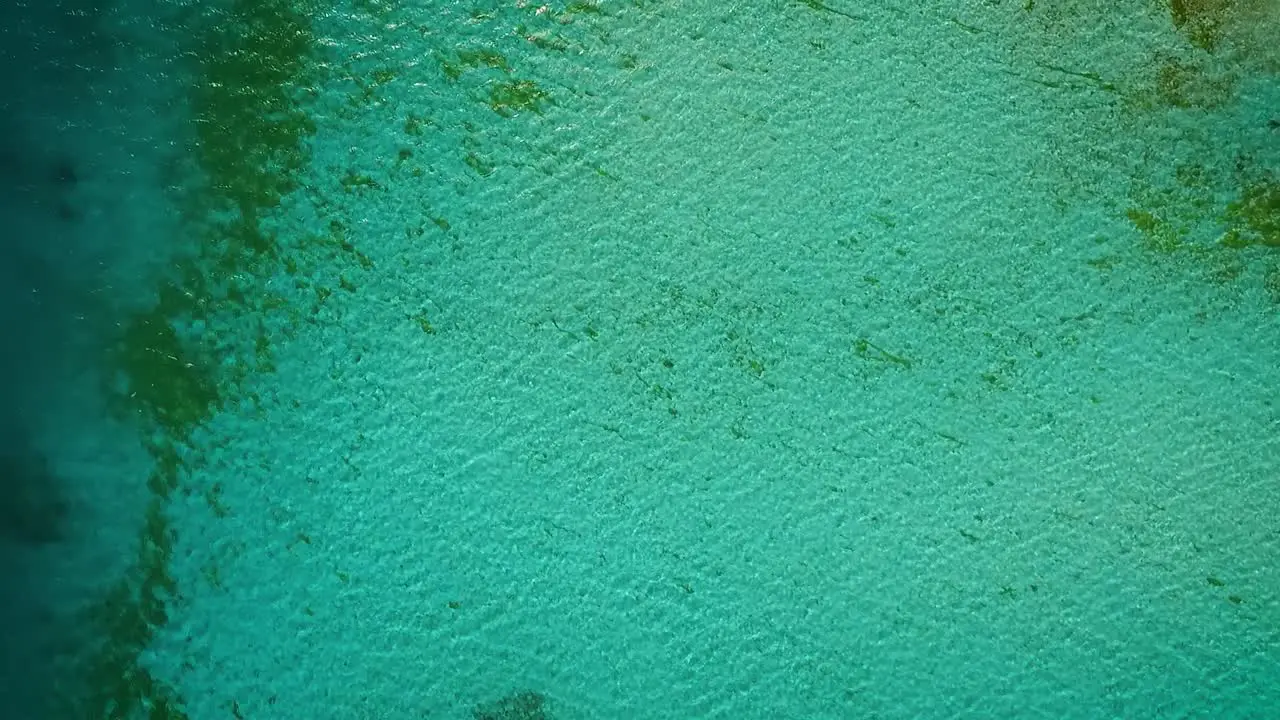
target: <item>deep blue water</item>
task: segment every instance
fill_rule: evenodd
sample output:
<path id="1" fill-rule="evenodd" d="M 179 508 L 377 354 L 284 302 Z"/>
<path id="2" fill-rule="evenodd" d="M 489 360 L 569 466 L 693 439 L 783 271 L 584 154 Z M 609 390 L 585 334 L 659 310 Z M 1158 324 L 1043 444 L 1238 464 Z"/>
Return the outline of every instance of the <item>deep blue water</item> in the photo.
<path id="1" fill-rule="evenodd" d="M 0 237 L 0 320 L 5 338 L 0 343 L 0 465 L 3 499 L 0 509 L 0 636 L 4 643 L 0 661 L 0 711 L 4 717 L 33 718 L 43 715 L 44 701 L 57 693 L 53 677 L 54 656 L 67 631 L 53 620 L 58 588 L 72 586 L 56 570 L 75 545 L 70 538 L 93 538 L 96 518 L 75 501 L 76 492 L 62 466 L 61 448 L 101 424 L 86 393 L 85 372 L 93 366 L 95 341 L 111 323 L 110 312 L 123 285 L 106 279 L 129 272 L 124 258 L 138 256 L 138 239 L 113 231 L 135 197 L 125 176 L 112 177 L 113 157 L 130 133 L 149 133 L 117 112 L 131 100 L 118 84 L 137 48 L 108 27 L 132 11 L 112 0 L 22 0 L 0 4 Z M 116 107 L 108 99 L 122 98 Z"/>

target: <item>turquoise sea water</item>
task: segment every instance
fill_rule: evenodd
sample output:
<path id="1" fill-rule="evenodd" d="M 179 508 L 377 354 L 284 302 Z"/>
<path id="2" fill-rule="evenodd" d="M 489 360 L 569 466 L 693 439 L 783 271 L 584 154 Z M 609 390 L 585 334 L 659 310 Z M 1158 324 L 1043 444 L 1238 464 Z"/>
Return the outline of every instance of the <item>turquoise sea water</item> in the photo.
<path id="1" fill-rule="evenodd" d="M 562 3 L 228 2 L 102 8 L 96 31 L 113 49 L 76 102 L 45 119 L 81 117 L 57 151 L 85 161 L 60 230 L 93 271 L 58 273 L 71 300 L 15 326 L 10 478 L 7 625 L 26 629 L 3 685 L 30 717 L 297 718 L 1272 718 L 1280 704 L 1280 64 L 1275 3 L 1048 2 L 897 3 L 641 0 Z M 21 532 L 46 516 L 58 516 L 52 540 Z"/>

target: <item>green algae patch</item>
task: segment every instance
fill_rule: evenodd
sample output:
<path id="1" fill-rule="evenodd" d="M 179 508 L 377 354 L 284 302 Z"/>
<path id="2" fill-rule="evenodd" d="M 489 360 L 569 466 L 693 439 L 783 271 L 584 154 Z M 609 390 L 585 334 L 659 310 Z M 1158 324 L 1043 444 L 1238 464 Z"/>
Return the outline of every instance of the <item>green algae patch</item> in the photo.
<path id="1" fill-rule="evenodd" d="M 194 428 L 206 422 L 216 410 L 222 407 L 224 390 L 220 386 L 217 370 L 206 352 L 192 343 L 184 342 L 175 327 L 170 308 L 161 302 L 148 312 L 134 315 L 128 321 L 110 360 L 124 379 L 124 385 L 114 398 L 117 408 L 127 399 L 127 405 L 140 415 L 145 424 L 159 428 L 170 438 L 186 441 Z"/>
<path id="2" fill-rule="evenodd" d="M 1169 0 L 1169 11 L 1174 26 L 1190 43 L 1203 50 L 1211 52 L 1217 48 L 1222 39 L 1222 30 L 1226 15 L 1231 9 L 1236 0 Z"/>
<path id="3" fill-rule="evenodd" d="M 1280 248 L 1280 184 L 1269 176 L 1261 180 L 1247 184 L 1241 189 L 1240 198 L 1228 204 L 1224 217 L 1230 227 L 1220 242 L 1227 247 L 1241 248 L 1259 245 L 1269 247 Z"/>
<path id="4" fill-rule="evenodd" d="M 501 54 L 489 48 L 483 47 L 473 47 L 469 48 L 459 48 L 452 53 L 452 57 L 443 53 L 436 53 L 436 60 L 440 67 L 442 73 L 448 82 L 458 82 L 468 70 L 484 69 L 497 70 L 507 73 L 512 72 L 512 67 L 506 58 Z"/>
<path id="5" fill-rule="evenodd" d="M 388 57 L 397 55 L 396 47 L 422 48 L 411 62 L 398 61 L 406 91 L 416 95 L 425 86 L 451 99 L 444 106 L 468 111 L 428 117 L 411 112 L 402 114 L 405 139 L 413 155 L 402 164 L 411 179 L 426 177 L 425 168 L 435 164 L 442 143 L 458 142 L 463 146 L 446 159 L 464 165 L 479 178 L 495 177 L 500 166 L 537 167 L 565 166 L 571 172 L 583 171 L 583 163 L 553 143 L 528 146 L 537 155 L 510 159 L 513 148 L 490 123 L 491 114 L 518 126 L 517 132 L 538 133 L 542 128 L 541 118 L 562 103 L 592 98 L 595 94 L 565 77 L 584 79 L 606 71 L 616 63 L 618 47 L 609 25 L 629 5 L 591 0 L 554 0 L 547 2 L 476 6 L 460 11 L 457 25 L 441 27 L 437 9 L 409 3 L 398 5 L 393 17 L 362 18 L 362 32 L 384 39 Z M 353 69 L 350 74 L 368 77 L 368 68 Z M 431 134 L 435 141 L 429 144 L 414 142 Z M 585 75 L 564 71 L 573 65 L 581 69 Z M 487 112 L 471 114 L 473 107 Z"/>
<path id="6" fill-rule="evenodd" d="M 1280 6 L 1272 0 L 1151 0 L 1155 5 L 1166 9 L 1173 28 L 1191 47 L 1202 53 L 1227 58 L 1233 63 L 1244 62 L 1253 67 L 1269 68 L 1274 73 L 1280 60 L 1276 53 L 1274 40 L 1280 25 Z"/>
<path id="7" fill-rule="evenodd" d="M 461 49 L 457 51 L 458 61 L 467 68 L 487 68 L 501 70 L 505 72 L 511 72 L 512 68 L 505 56 L 487 48 L 474 48 L 470 49 Z"/>
<path id="8" fill-rule="evenodd" d="M 162 278 L 155 304 L 126 318 L 107 360 L 116 377 L 115 405 L 149 421 L 180 441 L 225 405 L 249 363 L 214 361 L 227 350 L 228 337 L 216 337 L 207 329 L 235 323 L 237 317 L 263 312 L 270 299 L 264 286 L 276 273 L 297 268 L 275 234 L 261 222 L 296 185 L 296 174 L 309 160 L 305 141 L 315 127 L 293 97 L 311 78 L 314 37 L 308 19 L 315 6 L 284 0 L 235 0 L 225 14 L 204 19 L 206 26 L 193 40 L 197 59 L 189 94 L 196 179 L 180 198 L 195 247 L 177 259 L 170 277 Z M 204 334 L 180 330 L 196 326 L 205 328 Z"/>
<path id="9" fill-rule="evenodd" d="M 88 620 L 103 639 L 89 656 L 84 672 L 87 691 L 69 714 L 76 717 L 121 719 L 143 717 L 159 720 L 187 720 L 180 697 L 173 687 L 155 675 L 140 660 L 153 640 L 156 629 L 167 623 L 167 604 L 177 596 L 177 587 L 168 570 L 174 533 L 164 512 L 165 493 L 152 498 L 147 509 L 143 528 L 140 533 L 138 562 L 129 574 L 112 585 L 89 610 Z M 168 486 L 168 480 L 149 483 L 154 487 Z"/>
<path id="10" fill-rule="evenodd" d="M 1171 57 L 1160 60 L 1155 72 L 1155 106 L 1188 109 L 1199 109 L 1212 110 L 1226 106 L 1234 98 L 1236 80 L 1229 75 L 1215 74 L 1191 61 Z"/>
<path id="11" fill-rule="evenodd" d="M 540 115 L 545 105 L 552 102 L 549 94 L 534 82 L 530 80 L 518 80 L 494 84 L 489 87 L 488 105 L 496 113 L 504 117 L 512 117 L 523 111 L 531 111 Z"/>
<path id="12" fill-rule="evenodd" d="M 211 202 L 230 204 L 246 218 L 254 218 L 259 211 L 276 206 L 282 195 L 295 188 L 293 175 L 305 165 L 307 157 L 303 140 L 315 131 L 309 116 L 298 108 L 292 93 L 310 81 L 310 56 L 316 42 L 308 19 L 316 6 L 291 0 L 233 0 L 227 17 L 215 19 L 216 26 L 201 37 L 196 51 L 200 59 L 191 97 L 198 163 L 210 186 L 204 197 Z"/>
<path id="13" fill-rule="evenodd" d="M 1160 178 L 1134 177 L 1130 191 L 1130 206 L 1125 212 L 1126 217 L 1139 233 L 1145 250 L 1163 255 L 1202 251 L 1213 247 L 1211 243 L 1217 216 L 1223 207 L 1218 199 L 1219 188 L 1232 182 L 1229 176 L 1204 165 L 1195 163 L 1182 163 Z"/>
<path id="14" fill-rule="evenodd" d="M 564 14 L 568 16 L 583 14 L 598 15 L 604 14 L 599 3 L 593 0 L 588 2 L 571 2 L 566 5 Z"/>
<path id="15" fill-rule="evenodd" d="M 1171 253 L 1185 248 L 1189 230 L 1187 226 L 1169 218 L 1163 214 L 1158 214 L 1147 209 L 1131 208 L 1126 211 L 1126 216 L 1143 237 L 1145 249 L 1161 253 Z"/>
<path id="16" fill-rule="evenodd" d="M 1275 272 L 1277 257 L 1267 255 L 1267 249 L 1280 248 L 1280 186 L 1272 173 L 1240 164 L 1231 172 L 1189 164 L 1178 167 L 1171 181 L 1157 188 L 1135 181 L 1126 215 L 1142 240 L 1141 245 L 1164 270 L 1194 273 L 1204 280 L 1220 285 L 1242 282 L 1261 282 L 1265 295 L 1273 302 L 1280 302 L 1280 289 Z M 1255 248 L 1260 252 L 1241 252 Z M 1223 197 L 1234 197 L 1225 203 Z"/>
<path id="17" fill-rule="evenodd" d="M 514 68 L 507 58 L 498 52 L 486 47 L 459 48 L 451 56 L 437 53 L 436 59 L 446 80 L 451 83 L 459 82 L 468 71 L 476 71 L 488 76 L 485 103 L 497 114 L 510 118 L 523 111 L 542 112 L 544 106 L 552 102 L 551 96 L 533 80 L 513 78 Z"/>
<path id="18" fill-rule="evenodd" d="M 186 719 L 181 696 L 143 660 L 158 630 L 168 622 L 170 603 L 180 595 L 170 571 L 175 533 L 166 509 L 172 493 L 193 483 L 189 469 L 200 464 L 201 450 L 196 434 L 216 413 L 251 398 L 242 380 L 274 368 L 265 317 L 290 311 L 293 303 L 269 290 L 271 279 L 299 271 L 298 244 L 286 246 L 264 221 L 298 185 L 296 176 L 308 163 L 307 139 L 315 125 L 298 103 L 313 76 L 316 43 L 309 19 L 320 9 L 316 4 L 284 0 L 234 0 L 194 22 L 186 56 L 194 59 L 188 83 L 190 135 L 193 142 L 189 184 L 174 198 L 182 211 L 189 248 L 176 255 L 158 284 L 152 304 L 123 318 L 105 356 L 110 407 L 138 428 L 154 464 L 146 483 L 150 495 L 132 569 L 106 590 L 85 617 L 94 638 L 80 666 L 82 690 L 66 700 L 72 717 Z"/>
<path id="19" fill-rule="evenodd" d="M 1163 272 L 1190 273 L 1216 284 L 1263 282 L 1270 293 L 1268 263 L 1275 262 L 1261 253 L 1238 251 L 1280 247 L 1280 189 L 1275 180 L 1274 156 L 1266 150 L 1266 137 L 1246 125 L 1266 120 L 1237 117 L 1242 105 L 1249 103 L 1245 90 L 1250 84 L 1280 74 L 1280 57 L 1273 42 L 1280 27 L 1280 7 L 1269 0 L 1155 0 L 1154 7 L 1169 18 L 1174 41 L 1154 50 L 1126 102 L 1135 131 L 1150 126 L 1173 127 L 1175 123 L 1195 123 L 1203 129 L 1186 135 L 1175 164 L 1149 163 L 1132 177 L 1126 214 L 1150 260 Z M 1244 141 L 1227 152 L 1215 137 L 1236 134 Z"/>

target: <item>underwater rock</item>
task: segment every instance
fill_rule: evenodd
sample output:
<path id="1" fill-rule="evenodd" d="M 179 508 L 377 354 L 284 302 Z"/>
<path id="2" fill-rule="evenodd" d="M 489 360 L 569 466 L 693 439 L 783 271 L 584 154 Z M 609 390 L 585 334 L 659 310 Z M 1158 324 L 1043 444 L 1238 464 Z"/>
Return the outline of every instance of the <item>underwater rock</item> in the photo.
<path id="1" fill-rule="evenodd" d="M 545 705 L 545 696 L 539 693 L 526 690 L 509 695 L 493 702 L 473 708 L 473 716 L 475 720 L 550 720 L 550 716 L 546 714 Z"/>
<path id="2" fill-rule="evenodd" d="M 53 474 L 44 457 L 28 448 L 7 448 L 0 448 L 0 539 L 25 544 L 47 544 L 62 539 L 67 510 L 59 485 L 60 480 Z"/>

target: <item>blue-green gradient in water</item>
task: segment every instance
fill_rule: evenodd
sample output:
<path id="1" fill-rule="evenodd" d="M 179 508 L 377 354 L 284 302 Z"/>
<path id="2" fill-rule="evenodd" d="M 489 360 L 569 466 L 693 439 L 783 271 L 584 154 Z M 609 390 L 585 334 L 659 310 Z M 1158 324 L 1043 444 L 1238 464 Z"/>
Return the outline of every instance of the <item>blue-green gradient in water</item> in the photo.
<path id="1" fill-rule="evenodd" d="M 705 718 L 1269 718 L 1280 700 L 1280 48 L 1280 11 L 1270 2 L 863 3 L 831 1 L 612 0 L 547 3 L 228 1 L 177 10 L 155 30 L 171 38 L 167 137 L 176 138 L 151 209 L 165 220 L 165 257 L 119 306 L 99 369 L 113 428 L 133 429 L 119 481 L 135 501 L 118 566 L 99 573 L 83 639 L 61 664 L 73 717 L 614 719 Z"/>

